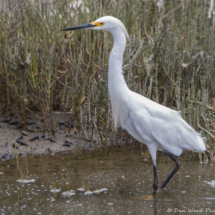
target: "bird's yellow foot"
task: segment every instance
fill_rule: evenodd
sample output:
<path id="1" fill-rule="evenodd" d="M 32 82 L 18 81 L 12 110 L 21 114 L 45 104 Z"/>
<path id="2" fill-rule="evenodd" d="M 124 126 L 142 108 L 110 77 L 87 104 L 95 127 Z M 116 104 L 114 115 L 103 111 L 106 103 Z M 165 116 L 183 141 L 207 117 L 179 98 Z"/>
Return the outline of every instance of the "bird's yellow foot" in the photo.
<path id="1" fill-rule="evenodd" d="M 152 199 L 157 196 L 163 196 L 159 194 L 161 193 L 159 192 L 163 191 L 159 189 L 155 192 L 152 193 L 154 194 L 141 196 L 139 197 L 135 197 L 135 199 L 141 198 L 145 200 L 149 200 Z"/>

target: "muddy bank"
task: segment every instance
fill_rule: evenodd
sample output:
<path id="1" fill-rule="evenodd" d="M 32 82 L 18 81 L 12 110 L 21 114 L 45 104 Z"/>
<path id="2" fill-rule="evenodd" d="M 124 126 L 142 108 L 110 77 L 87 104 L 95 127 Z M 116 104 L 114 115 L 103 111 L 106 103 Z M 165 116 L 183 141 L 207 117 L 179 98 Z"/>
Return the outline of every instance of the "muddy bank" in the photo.
<path id="1" fill-rule="evenodd" d="M 54 114 L 55 123 L 54 128 L 54 133 L 46 131 L 44 133 L 43 129 L 44 127 L 43 122 L 35 117 L 30 117 L 27 122 L 28 122 L 27 129 L 24 129 L 19 123 L 15 122 L 19 119 L 11 116 L 11 120 L 9 116 L 6 117 L 0 114 L 0 157 L 6 153 L 14 153 L 16 143 L 17 149 L 16 149 L 17 153 L 30 153 L 35 154 L 50 153 L 55 152 L 68 150 L 72 150 L 78 147 L 92 148 L 94 143 L 85 135 L 84 135 L 73 126 L 71 129 L 63 125 L 60 126 L 59 123 L 63 124 L 69 119 L 70 115 L 69 113 L 62 113 L 58 112 Z M 2 122 L 7 120 L 8 118 L 8 122 Z M 47 149 L 49 146 L 50 150 Z M 30 140 L 33 138 L 35 140 Z"/>

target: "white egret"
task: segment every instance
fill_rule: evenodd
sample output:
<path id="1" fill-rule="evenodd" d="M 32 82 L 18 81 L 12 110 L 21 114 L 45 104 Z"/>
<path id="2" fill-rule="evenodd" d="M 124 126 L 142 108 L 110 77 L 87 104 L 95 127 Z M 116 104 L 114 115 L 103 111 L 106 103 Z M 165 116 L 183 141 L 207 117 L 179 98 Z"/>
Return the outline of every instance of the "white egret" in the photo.
<path id="1" fill-rule="evenodd" d="M 123 59 L 123 55 L 126 44 L 126 39 L 129 38 L 127 31 L 123 23 L 119 20 L 111 16 L 104 16 L 91 23 L 68 28 L 63 29 L 63 31 L 82 29 L 84 28 L 98 30 L 105 30 L 110 32 L 114 39 L 114 44 L 109 58 L 108 71 L 108 83 L 109 95 L 111 100 L 113 120 L 116 129 L 118 122 L 131 135 L 136 139 L 147 146 L 152 158 L 153 164 L 154 176 L 153 189 L 155 193 L 158 188 L 158 181 L 156 165 L 156 158 L 157 150 L 162 150 L 175 162 L 176 166 L 159 189 L 163 189 L 180 167 L 181 163 L 175 156 L 180 156 L 183 150 L 191 150 L 201 152 L 206 150 L 204 142 L 200 135 L 182 119 L 180 113 L 157 103 L 149 99 L 130 90 L 125 82 L 122 69 Z"/>

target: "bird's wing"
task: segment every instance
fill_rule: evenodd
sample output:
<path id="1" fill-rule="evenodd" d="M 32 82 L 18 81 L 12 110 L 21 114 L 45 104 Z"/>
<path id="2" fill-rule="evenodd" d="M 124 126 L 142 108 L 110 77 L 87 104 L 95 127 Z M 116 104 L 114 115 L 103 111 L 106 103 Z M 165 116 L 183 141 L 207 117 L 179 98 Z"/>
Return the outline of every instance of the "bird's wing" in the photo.
<path id="1" fill-rule="evenodd" d="M 180 136 L 176 130 L 176 129 L 167 118 L 165 121 L 162 117 L 156 116 L 156 117 L 152 115 L 149 111 L 143 110 L 145 111 L 132 112 L 131 110 L 130 114 L 130 118 L 134 126 L 139 134 L 143 139 L 144 143 L 145 141 L 149 143 L 157 141 L 156 142 L 161 145 L 161 147 L 165 149 L 171 153 L 177 155 L 181 155 L 182 151 L 180 144 L 178 148 L 178 144 L 180 140 Z"/>
<path id="2" fill-rule="evenodd" d="M 202 139 L 182 118 L 177 111 L 175 111 L 155 103 L 155 107 L 150 107 L 150 109 L 144 108 L 138 109 L 140 110 L 130 111 L 130 118 L 134 126 L 139 134 L 143 139 L 143 141 L 147 141 L 149 143 L 155 141 L 161 145 L 161 148 L 165 149 L 171 153 L 178 156 L 182 153 L 183 149 L 202 151 L 206 150 L 205 149 L 205 145 Z"/>

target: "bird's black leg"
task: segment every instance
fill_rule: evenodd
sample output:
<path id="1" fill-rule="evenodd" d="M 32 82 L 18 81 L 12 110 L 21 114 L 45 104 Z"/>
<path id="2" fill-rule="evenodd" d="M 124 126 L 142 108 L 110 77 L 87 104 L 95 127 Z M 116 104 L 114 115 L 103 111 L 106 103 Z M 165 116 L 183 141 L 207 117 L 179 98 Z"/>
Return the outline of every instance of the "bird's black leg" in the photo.
<path id="1" fill-rule="evenodd" d="M 170 180 L 173 176 L 179 169 L 181 165 L 181 161 L 178 159 L 173 155 L 168 152 L 163 152 L 166 154 L 175 162 L 176 166 L 172 172 L 170 174 L 165 181 L 161 186 L 160 189 L 166 188 L 165 187 Z"/>
<path id="2" fill-rule="evenodd" d="M 158 180 L 157 173 L 156 162 L 153 161 L 153 165 L 154 175 L 153 190 L 153 193 L 156 193 L 158 188 Z"/>

